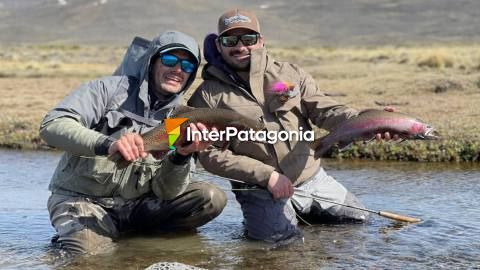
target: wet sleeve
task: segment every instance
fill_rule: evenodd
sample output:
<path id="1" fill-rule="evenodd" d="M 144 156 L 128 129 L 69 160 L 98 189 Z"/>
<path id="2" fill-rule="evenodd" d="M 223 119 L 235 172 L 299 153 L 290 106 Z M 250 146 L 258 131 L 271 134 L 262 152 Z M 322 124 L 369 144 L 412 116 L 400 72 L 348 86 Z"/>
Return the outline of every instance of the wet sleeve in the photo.
<path id="1" fill-rule="evenodd" d="M 311 76 L 311 75 L 297 67 L 296 67 L 301 79 L 300 82 L 300 89 L 302 101 L 302 111 L 315 125 L 326 130 L 330 130 L 338 124 L 358 114 L 356 110 L 338 102 L 324 94 L 318 87 L 315 81 Z"/>
<path id="2" fill-rule="evenodd" d="M 183 164 L 176 164 L 171 160 L 169 155 L 169 157 L 165 158 L 160 167 L 157 171 L 153 179 L 152 184 L 152 189 L 155 195 L 159 198 L 166 200 L 170 200 L 176 197 L 185 191 L 190 181 L 191 175 L 190 176 L 191 165 L 190 158 Z"/>

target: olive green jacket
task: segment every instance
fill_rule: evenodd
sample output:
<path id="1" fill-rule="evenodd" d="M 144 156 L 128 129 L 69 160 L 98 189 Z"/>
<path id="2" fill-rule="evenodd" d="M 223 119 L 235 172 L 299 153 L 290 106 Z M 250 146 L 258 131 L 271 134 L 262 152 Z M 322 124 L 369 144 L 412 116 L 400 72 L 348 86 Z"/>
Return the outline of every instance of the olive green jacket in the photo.
<path id="1" fill-rule="evenodd" d="M 133 199 L 152 191 L 157 197 L 168 200 L 174 198 L 186 188 L 190 179 L 190 161 L 183 165 L 174 165 L 168 157 L 161 161 L 155 159 L 151 154 L 137 164 L 133 163 L 125 168 L 119 169 L 116 164 L 105 156 L 95 156 L 89 151 L 82 152 L 68 146 L 63 149 L 69 149 L 62 156 L 52 177 L 49 187 L 52 193 L 64 195 L 96 197 L 115 197 L 119 196 L 126 199 Z M 94 134 L 88 134 L 80 123 L 70 118 L 60 118 L 45 126 L 41 132 L 42 138 L 50 144 L 59 147 L 71 143 L 73 147 L 80 142 L 89 140 Z M 126 128 L 110 136 L 117 137 L 127 132 L 132 132 L 132 129 Z M 61 134 L 77 134 L 77 136 L 66 137 L 62 138 Z"/>
<path id="2" fill-rule="evenodd" d="M 265 48 L 252 51 L 249 78 L 250 90 L 243 87 L 227 72 L 225 67 L 217 63 L 212 65 L 209 60 L 202 73 L 204 81 L 194 93 L 189 101 L 189 105 L 197 107 L 226 108 L 260 121 L 264 123 L 268 131 L 304 131 L 312 129 L 311 123 L 321 128 L 329 130 L 339 123 L 357 114 L 357 111 L 340 104 L 322 93 L 311 76 L 296 65 L 288 63 L 276 61 L 266 53 Z M 286 175 L 295 185 L 303 182 L 312 176 L 319 169 L 320 161 L 313 158 L 313 152 L 306 141 L 298 141 L 294 140 L 272 144 L 253 142 L 241 142 L 237 140 L 230 143 L 230 148 L 224 151 L 216 147 L 212 146 L 198 156 L 205 169 L 215 174 L 256 184 L 266 186 L 270 176 L 274 170 Z M 292 85 L 292 97 L 283 103 L 278 94 L 272 91 L 272 86 L 278 82 L 284 82 Z"/>

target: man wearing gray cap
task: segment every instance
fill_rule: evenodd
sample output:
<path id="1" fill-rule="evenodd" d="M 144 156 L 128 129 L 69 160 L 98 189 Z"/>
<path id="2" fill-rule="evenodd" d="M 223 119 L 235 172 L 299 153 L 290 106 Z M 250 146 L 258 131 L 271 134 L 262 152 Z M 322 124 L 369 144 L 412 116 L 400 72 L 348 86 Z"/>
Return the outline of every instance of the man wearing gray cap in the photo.
<path id="1" fill-rule="evenodd" d="M 257 18 L 253 12 L 241 9 L 233 9 L 224 13 L 218 20 L 218 35 L 210 34 L 204 40 L 204 55 L 207 63 L 202 72 L 203 82 L 194 93 L 189 102 L 191 106 L 230 109 L 262 122 L 269 132 L 312 130 L 310 123 L 324 129 L 330 130 L 339 123 L 359 113 L 355 110 L 333 100 L 322 93 L 311 76 L 296 65 L 277 61 L 267 54 L 264 37 L 261 33 Z M 368 215 L 364 212 L 299 195 L 315 196 L 336 202 L 358 207 L 363 206 L 355 196 L 322 169 L 307 141 L 294 138 L 289 141 L 278 141 L 272 144 L 262 142 L 234 140 L 230 142 L 229 149 L 222 151 L 215 145 L 210 146 L 199 154 L 199 160 L 206 170 L 215 174 L 259 186 L 265 189 L 245 190 L 246 185 L 231 181 L 236 197 L 242 208 L 247 234 L 250 238 L 274 242 L 285 240 L 299 234 L 296 214 L 311 222 L 365 222 Z M 390 134 L 376 134 L 380 138 L 390 139 Z"/>
<path id="2" fill-rule="evenodd" d="M 149 43 L 145 52 L 139 59 L 137 76 L 110 76 L 88 82 L 76 89 L 47 114 L 41 123 L 40 135 L 48 144 L 65 151 L 54 173 L 49 188 L 52 193 L 48 201 L 48 209 L 51 221 L 57 232 L 54 243 L 71 254 L 105 252 L 119 236 L 129 233 L 153 233 L 176 230 L 192 230 L 208 222 L 220 214 L 226 203 L 225 193 L 209 183 L 199 182 L 190 182 L 190 162 L 192 153 L 205 149 L 210 143 L 196 140 L 184 147 L 178 147 L 161 160 L 144 151 L 142 134 L 162 123 L 179 103 L 183 94 L 193 82 L 200 62 L 199 46 L 192 37 L 178 31 L 166 31 Z M 102 156 L 110 155 L 119 152 L 125 160 L 132 162 L 125 168 Z M 192 130 L 207 131 L 206 127 L 200 123 L 189 125 Z M 133 162 L 140 158 L 142 162 Z"/>

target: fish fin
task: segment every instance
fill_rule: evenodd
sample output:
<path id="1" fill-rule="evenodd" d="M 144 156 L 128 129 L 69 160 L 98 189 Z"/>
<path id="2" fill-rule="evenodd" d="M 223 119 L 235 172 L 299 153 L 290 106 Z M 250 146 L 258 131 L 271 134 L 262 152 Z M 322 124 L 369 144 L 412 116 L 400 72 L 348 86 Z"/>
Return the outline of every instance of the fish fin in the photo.
<path id="1" fill-rule="evenodd" d="M 366 113 L 373 112 L 377 112 L 381 110 L 375 109 L 363 109 L 365 110 L 361 110 L 358 114 L 359 115 Z"/>
<path id="2" fill-rule="evenodd" d="M 407 140 L 404 138 L 402 138 L 398 140 L 391 142 L 394 144 L 399 144 Z"/>
<path id="3" fill-rule="evenodd" d="M 238 119 L 236 120 L 230 121 L 227 126 L 230 126 L 238 128 L 236 129 L 239 130 L 248 130 L 248 126 L 245 126 L 244 121 L 243 123 L 242 119 Z M 264 128 L 264 126 L 263 126 L 259 128 L 261 129 L 260 130 Z M 218 126 L 217 128 L 219 128 Z"/>
<path id="4" fill-rule="evenodd" d="M 369 143 L 375 140 L 376 140 L 376 136 L 374 136 L 368 139 L 366 139 L 362 142 L 365 144 Z"/>
<path id="5" fill-rule="evenodd" d="M 339 151 L 340 151 L 352 145 L 353 142 L 349 141 L 351 142 L 340 142 L 338 143 L 338 147 Z"/>

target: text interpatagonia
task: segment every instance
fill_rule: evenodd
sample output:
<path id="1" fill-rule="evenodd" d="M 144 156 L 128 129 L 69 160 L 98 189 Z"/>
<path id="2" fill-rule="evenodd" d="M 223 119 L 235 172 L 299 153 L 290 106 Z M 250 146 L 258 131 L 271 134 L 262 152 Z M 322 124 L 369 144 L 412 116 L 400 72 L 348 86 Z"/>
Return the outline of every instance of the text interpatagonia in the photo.
<path id="1" fill-rule="evenodd" d="M 269 131 L 263 130 L 259 131 L 251 130 L 238 130 L 234 127 L 228 127 L 224 130 L 213 130 L 209 131 L 207 130 L 199 131 L 197 130 L 193 131 L 187 126 L 187 141 L 194 141 L 196 138 L 200 141 L 209 141 L 213 142 L 220 141 L 229 141 L 234 138 L 236 138 L 240 141 L 252 141 L 265 142 L 270 144 L 274 144 L 278 141 L 307 141 L 311 142 L 314 141 L 314 132 L 311 130 L 304 131 L 300 126 L 299 131 Z"/>

